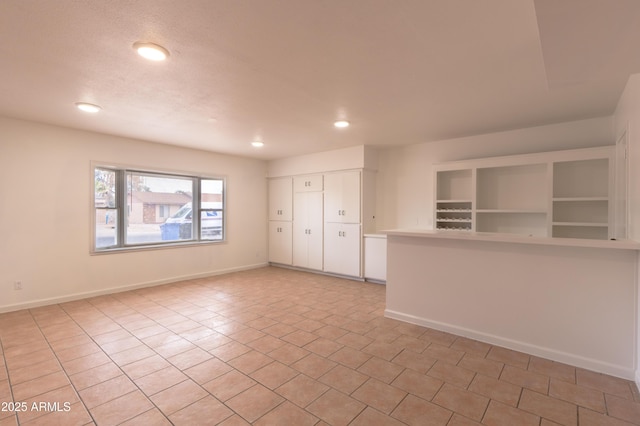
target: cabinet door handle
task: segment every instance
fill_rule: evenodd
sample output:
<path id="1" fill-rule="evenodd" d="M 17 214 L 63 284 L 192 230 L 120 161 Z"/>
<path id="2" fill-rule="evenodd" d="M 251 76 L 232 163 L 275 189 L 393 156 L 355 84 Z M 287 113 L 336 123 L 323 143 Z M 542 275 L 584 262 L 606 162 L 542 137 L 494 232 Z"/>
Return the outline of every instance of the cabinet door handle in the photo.
<path id="1" fill-rule="evenodd" d="M 338 215 L 342 215 L 342 211 L 340 210 L 338 210 Z"/>
<path id="2" fill-rule="evenodd" d="M 343 210 L 341 211 L 343 216 L 345 215 L 345 210 Z"/>

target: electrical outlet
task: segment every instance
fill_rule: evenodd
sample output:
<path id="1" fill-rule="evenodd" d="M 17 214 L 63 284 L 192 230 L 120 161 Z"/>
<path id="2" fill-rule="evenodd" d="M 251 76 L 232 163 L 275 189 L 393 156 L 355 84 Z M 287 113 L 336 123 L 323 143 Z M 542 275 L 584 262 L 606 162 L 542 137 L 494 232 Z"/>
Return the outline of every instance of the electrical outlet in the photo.
<path id="1" fill-rule="evenodd" d="M 14 290 L 22 290 L 22 282 L 20 281 L 15 281 L 14 284 Z"/>

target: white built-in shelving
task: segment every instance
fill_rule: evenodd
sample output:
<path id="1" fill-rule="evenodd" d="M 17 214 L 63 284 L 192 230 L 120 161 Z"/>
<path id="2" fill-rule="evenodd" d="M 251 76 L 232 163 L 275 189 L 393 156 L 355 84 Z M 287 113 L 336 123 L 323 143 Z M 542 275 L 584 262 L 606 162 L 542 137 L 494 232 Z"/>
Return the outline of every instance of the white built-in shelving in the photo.
<path id="1" fill-rule="evenodd" d="M 551 152 L 505 157 L 487 158 L 435 165 L 435 229 L 440 230 L 455 230 L 515 234 L 539 237 L 553 237 L 599 239 L 609 239 L 612 228 L 612 192 L 613 146 L 578 150 Z"/>
<path id="2" fill-rule="evenodd" d="M 612 202 L 610 202 L 611 184 L 610 173 L 612 172 L 610 158 L 592 158 L 569 161 L 554 162 L 552 236 L 557 237 L 607 239 L 609 235 Z"/>
<path id="3" fill-rule="evenodd" d="M 436 194 L 437 198 L 436 203 L 436 229 L 443 230 L 470 231 L 472 228 L 472 214 L 473 208 L 471 179 L 472 181 L 472 170 L 464 169 L 459 170 L 444 170 L 438 173 Z"/>

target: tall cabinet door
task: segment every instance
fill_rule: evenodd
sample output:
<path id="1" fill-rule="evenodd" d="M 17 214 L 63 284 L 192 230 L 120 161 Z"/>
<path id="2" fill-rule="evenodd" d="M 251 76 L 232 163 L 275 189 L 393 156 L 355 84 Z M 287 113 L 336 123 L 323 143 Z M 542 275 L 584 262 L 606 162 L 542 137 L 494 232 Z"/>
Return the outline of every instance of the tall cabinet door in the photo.
<path id="1" fill-rule="evenodd" d="M 269 221 L 269 262 L 291 265 L 292 261 L 292 222 L 280 221 Z"/>
<path id="2" fill-rule="evenodd" d="M 293 265 L 296 266 L 321 270 L 323 265 L 323 248 L 322 231 L 323 227 L 322 216 L 322 208 L 323 196 L 322 192 L 301 192 L 294 194 L 293 249 Z"/>
<path id="3" fill-rule="evenodd" d="M 360 175 L 360 171 L 351 171 L 347 172 L 342 172 L 326 174 L 324 177 L 325 198 L 324 203 L 324 222 L 353 223 L 360 223 L 360 196 L 361 192 Z"/>
<path id="4" fill-rule="evenodd" d="M 354 276 L 361 276 L 360 260 L 361 244 L 361 233 L 359 224 L 325 223 L 324 234 L 324 271 L 343 275 Z"/>
<path id="5" fill-rule="evenodd" d="M 306 194 L 307 196 L 307 203 L 309 207 L 308 224 L 309 229 L 308 240 L 308 267 L 312 269 L 321 270 L 323 269 L 323 192 L 310 192 Z"/>
<path id="6" fill-rule="evenodd" d="M 269 179 L 269 220 L 282 221 L 292 221 L 292 200 L 293 186 L 291 177 L 287 177 L 283 178 Z"/>

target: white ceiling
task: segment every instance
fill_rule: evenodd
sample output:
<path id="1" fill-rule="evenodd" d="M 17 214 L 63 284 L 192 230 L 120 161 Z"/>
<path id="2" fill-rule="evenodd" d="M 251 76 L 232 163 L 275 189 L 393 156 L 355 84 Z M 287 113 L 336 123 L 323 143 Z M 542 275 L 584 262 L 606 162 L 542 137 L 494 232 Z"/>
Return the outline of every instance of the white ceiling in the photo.
<path id="1" fill-rule="evenodd" d="M 383 146 L 416 143 L 612 114 L 629 75 L 640 71 L 640 0 L 121 0 L 1 0 L 0 5 L 0 115 L 219 152 L 270 159 L 364 144 Z M 145 61 L 136 55 L 131 46 L 135 41 L 149 41 L 165 46 L 172 54 L 164 64 Z M 97 116 L 75 110 L 76 101 L 94 102 L 104 108 Z M 348 129 L 334 129 L 331 122 L 344 117 L 353 123 Z M 257 137 L 266 144 L 258 150 L 248 144 Z"/>

